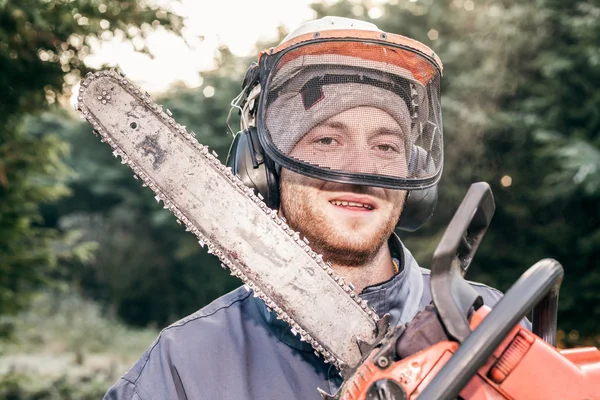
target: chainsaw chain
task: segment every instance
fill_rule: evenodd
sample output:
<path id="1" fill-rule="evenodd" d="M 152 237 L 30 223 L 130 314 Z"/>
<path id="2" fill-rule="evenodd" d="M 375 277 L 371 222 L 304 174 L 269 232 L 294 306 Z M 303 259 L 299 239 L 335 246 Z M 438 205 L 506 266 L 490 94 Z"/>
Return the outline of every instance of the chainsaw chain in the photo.
<path id="1" fill-rule="evenodd" d="M 253 291 L 254 296 L 263 300 L 269 311 L 274 311 L 278 318 L 289 324 L 293 333 L 300 336 L 301 340 L 308 342 L 315 350 L 316 355 L 322 355 L 325 361 L 332 364 L 339 369 L 346 367 L 343 362 L 335 357 L 295 321 L 241 271 L 234 264 L 227 256 L 227 252 L 223 251 L 222 247 L 206 238 L 178 208 L 170 199 L 167 193 L 162 192 L 149 176 L 118 147 L 101 125 L 91 114 L 83 104 L 83 95 L 92 80 L 104 76 L 112 78 L 123 88 L 136 98 L 162 120 L 169 127 L 183 137 L 197 149 L 199 153 L 209 161 L 211 166 L 215 169 L 266 214 L 270 217 L 276 229 L 280 229 L 294 239 L 295 243 L 307 253 L 372 319 L 376 324 L 380 318 L 355 291 L 351 284 L 346 284 L 343 278 L 337 275 L 333 270 L 330 263 L 324 261 L 322 255 L 318 254 L 311 249 L 306 238 L 301 238 L 299 233 L 290 228 L 284 218 L 280 218 L 276 211 L 268 207 L 260 194 L 256 195 L 252 189 L 246 186 L 238 176 L 233 174 L 231 168 L 225 166 L 218 160 L 216 152 L 201 144 L 196 140 L 194 132 L 189 132 L 174 120 L 169 110 L 163 111 L 162 106 L 155 103 L 147 92 L 143 92 L 135 85 L 127 79 L 123 73 L 111 69 L 87 74 L 82 82 L 78 96 L 78 103 L 74 108 L 93 126 L 95 134 L 100 136 L 100 141 L 110 145 L 115 157 L 121 157 L 121 163 L 129 166 L 134 173 L 134 178 L 143 180 L 142 186 L 148 187 L 154 192 L 157 202 L 163 201 L 164 208 L 169 210 L 175 215 L 178 223 L 184 225 L 186 230 L 194 234 L 202 247 L 207 246 L 208 253 L 217 256 L 222 263 L 223 268 L 228 268 L 231 275 L 238 277 L 243 281 L 246 289 Z M 102 92 L 97 98 L 102 104 L 107 104 L 111 96 L 106 92 Z"/>

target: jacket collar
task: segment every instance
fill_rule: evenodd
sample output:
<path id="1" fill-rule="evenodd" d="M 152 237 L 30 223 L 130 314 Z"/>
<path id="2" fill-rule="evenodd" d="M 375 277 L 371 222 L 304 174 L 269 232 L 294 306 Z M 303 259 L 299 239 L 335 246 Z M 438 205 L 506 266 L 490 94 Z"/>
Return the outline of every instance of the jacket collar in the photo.
<path id="1" fill-rule="evenodd" d="M 390 279 L 379 284 L 366 287 L 360 295 L 363 299 L 367 300 L 370 307 L 374 308 L 380 318 L 388 312 L 391 318 L 390 323 L 394 326 L 405 323 L 413 319 L 418 310 L 423 292 L 423 280 L 419 266 L 412 255 L 401 242 L 395 232 L 388 241 L 392 255 L 398 259 L 400 264 L 400 272 Z M 292 333 L 289 325 L 285 322 L 276 318 L 276 314 L 268 310 L 263 301 L 258 298 L 254 298 L 255 303 L 272 333 L 284 343 L 298 350 L 312 352 L 313 350 L 310 344 L 299 340 L 300 338 Z"/>

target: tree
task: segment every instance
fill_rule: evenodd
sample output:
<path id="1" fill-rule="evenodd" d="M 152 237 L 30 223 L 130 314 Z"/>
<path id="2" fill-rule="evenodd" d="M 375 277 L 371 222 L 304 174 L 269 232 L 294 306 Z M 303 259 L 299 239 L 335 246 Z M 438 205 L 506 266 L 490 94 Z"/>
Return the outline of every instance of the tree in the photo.
<path id="1" fill-rule="evenodd" d="M 48 269 L 57 265 L 57 259 L 64 254 L 56 249 L 59 232 L 45 227 L 40 215 L 40 206 L 63 197 L 69 192 L 64 183 L 68 170 L 62 160 L 69 147 L 55 135 L 43 132 L 33 135 L 23 129 L 24 118 L 51 109 L 57 111 L 56 103 L 70 94 L 70 89 L 87 70 L 82 59 L 90 52 L 90 42 L 110 38 L 117 31 L 127 40 L 144 36 L 159 26 L 176 33 L 180 32 L 181 18 L 165 11 L 139 4 L 133 0 L 113 1 L 81 0 L 36 1 L 30 0 L 13 1 L 1 0 L 0 5 L 0 90 L 2 97 L 0 104 L 0 118 L 3 122 L 0 141 L 0 314 L 12 313 L 22 306 L 30 291 L 46 283 Z"/>
<path id="2" fill-rule="evenodd" d="M 489 133 L 489 155 L 491 160 L 505 159 L 508 173 L 513 178 L 511 187 L 498 189 L 506 232 L 496 232 L 507 263 L 516 265 L 518 259 L 526 265 L 541 257 L 554 257 L 566 268 L 561 291 L 559 323 L 561 328 L 569 334 L 565 338 L 566 344 L 577 343 L 579 336 L 588 337 L 598 333 L 597 321 L 600 317 L 600 297 L 598 290 L 600 279 L 597 260 L 600 255 L 600 189 L 597 172 L 600 167 L 599 117 L 600 101 L 596 83 L 600 77 L 598 43 L 600 39 L 600 8 L 593 1 L 564 1 L 544 0 L 537 2 L 535 23 L 522 30 L 525 34 L 535 38 L 529 47 L 521 46 L 510 60 L 510 67 L 517 77 L 515 89 L 501 98 L 500 111 Z"/>
<path id="3" fill-rule="evenodd" d="M 414 234 L 401 236 L 425 268 L 441 234 L 471 182 L 485 180 L 491 184 L 496 198 L 496 213 L 468 276 L 505 290 L 530 266 L 542 257 L 553 257 L 563 263 L 566 273 L 561 292 L 559 326 L 567 333 L 566 344 L 577 342 L 579 335 L 589 337 L 599 332 L 596 322 L 600 317 L 600 272 L 596 269 L 600 242 L 600 214 L 598 170 L 600 164 L 598 75 L 600 55 L 597 44 L 600 39 L 599 8 L 593 1 L 538 0 L 532 4 L 508 0 L 438 2 L 420 0 L 416 2 L 391 2 L 381 5 L 365 1 L 314 5 L 318 15 L 339 15 L 374 21 L 382 29 L 416 38 L 432 47 L 444 62 L 442 88 L 446 158 L 438 205 L 435 215 L 425 228 Z"/>

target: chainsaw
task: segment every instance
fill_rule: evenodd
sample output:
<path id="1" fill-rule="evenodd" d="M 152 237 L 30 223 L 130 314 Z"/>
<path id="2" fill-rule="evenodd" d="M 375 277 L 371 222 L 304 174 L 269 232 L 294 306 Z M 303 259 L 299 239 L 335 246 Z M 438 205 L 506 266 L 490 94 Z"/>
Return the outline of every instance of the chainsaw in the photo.
<path id="1" fill-rule="evenodd" d="M 594 348 L 559 351 L 555 349 L 556 318 L 558 291 L 563 272 L 560 263 L 549 259 L 540 261 L 525 273 L 491 311 L 463 278 L 493 215 L 494 205 L 489 185 L 482 183 L 473 185 L 453 218 L 434 255 L 431 267 L 431 287 L 433 303 L 408 324 L 391 327 L 387 316 L 380 318 L 355 291 L 353 285 L 337 275 L 323 257 L 312 250 L 308 240 L 295 231 L 229 168 L 219 161 L 215 152 L 197 142 L 194 133 L 177 123 L 169 110 L 165 110 L 121 73 L 112 69 L 88 74 L 82 82 L 76 108 L 93 127 L 93 132 L 112 148 L 113 154 L 132 169 L 134 176 L 153 191 L 156 199 L 174 214 L 178 222 L 198 238 L 199 244 L 220 259 L 224 268 L 237 277 L 303 340 L 313 347 L 316 355 L 337 368 L 345 379 L 335 396 L 320 392 L 325 399 L 453 399 L 458 397 L 470 399 L 600 399 L 600 351 Z M 534 311 L 532 332 L 517 324 L 532 307 Z"/>
<path id="2" fill-rule="evenodd" d="M 434 253 L 431 268 L 431 288 L 433 303 L 407 324 L 393 328 L 346 380 L 336 396 L 322 396 L 332 399 L 354 400 L 439 399 L 600 399 L 600 351 L 594 347 L 565 350 L 556 350 L 558 294 L 563 275 L 563 268 L 557 261 L 549 259 L 541 260 L 526 271 L 492 310 L 481 303 L 481 299 L 464 277 L 489 224 L 495 208 L 489 184 L 481 182 L 472 185 L 447 228 Z M 518 323 L 532 309 L 533 318 L 531 331 Z"/>

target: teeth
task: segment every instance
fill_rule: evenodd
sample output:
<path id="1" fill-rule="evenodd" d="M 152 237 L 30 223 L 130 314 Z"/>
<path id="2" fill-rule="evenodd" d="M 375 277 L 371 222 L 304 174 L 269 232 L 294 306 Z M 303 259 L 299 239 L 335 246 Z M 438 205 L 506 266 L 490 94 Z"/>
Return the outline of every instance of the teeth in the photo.
<path id="1" fill-rule="evenodd" d="M 365 208 L 372 211 L 373 207 L 371 205 L 359 203 L 357 202 L 347 201 L 343 201 L 331 200 L 330 203 L 337 206 L 341 206 L 348 207 L 346 206 L 355 207 L 360 207 Z"/>

